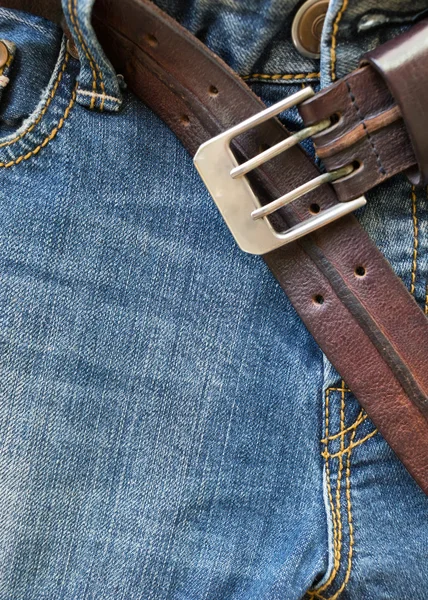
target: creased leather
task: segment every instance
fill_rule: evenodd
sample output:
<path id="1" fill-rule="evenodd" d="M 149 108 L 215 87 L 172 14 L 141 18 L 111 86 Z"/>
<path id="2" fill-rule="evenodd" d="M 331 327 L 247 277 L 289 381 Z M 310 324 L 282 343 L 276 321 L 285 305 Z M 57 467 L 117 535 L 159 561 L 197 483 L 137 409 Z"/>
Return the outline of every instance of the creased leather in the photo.
<path id="1" fill-rule="evenodd" d="M 428 20 L 424 20 L 402 35 L 378 47 L 364 56 L 362 62 L 371 64 L 381 75 L 387 84 L 390 91 L 399 106 L 410 137 L 417 161 L 418 169 L 414 168 L 408 175 L 414 185 L 424 185 L 428 183 L 428 129 L 427 125 L 428 103 Z"/>
<path id="2" fill-rule="evenodd" d="M 373 187 L 399 173 L 405 172 L 412 184 L 422 185 L 428 182 L 428 20 L 424 20 L 403 34 L 378 47 L 363 57 L 360 68 L 318 93 L 299 107 L 305 125 L 311 125 L 334 114 L 340 119 L 334 127 L 313 137 L 317 153 L 329 171 L 358 160 L 359 168 L 352 178 L 332 183 L 340 200 L 345 201 L 360 196 Z"/>
<path id="3" fill-rule="evenodd" d="M 367 65 L 354 71 L 320 92 L 300 106 L 299 110 L 305 125 L 310 125 L 335 114 L 339 119 L 336 125 L 314 137 L 314 143 L 317 154 L 322 160 L 327 170 L 331 171 L 344 165 L 357 161 L 359 165 L 358 169 L 351 178 L 335 181 L 333 185 L 340 200 L 345 201 L 362 195 L 370 189 L 397 174 L 416 166 L 416 158 L 400 109 L 395 102 L 384 80 L 372 67 Z"/>

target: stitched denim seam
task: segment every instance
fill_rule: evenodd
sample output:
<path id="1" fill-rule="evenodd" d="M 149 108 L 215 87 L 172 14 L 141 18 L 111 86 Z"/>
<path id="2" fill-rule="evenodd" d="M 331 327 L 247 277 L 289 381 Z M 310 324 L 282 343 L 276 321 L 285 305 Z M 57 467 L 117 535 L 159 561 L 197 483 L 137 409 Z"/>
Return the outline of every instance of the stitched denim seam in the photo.
<path id="1" fill-rule="evenodd" d="M 345 429 L 343 431 L 333 435 L 331 435 L 327 438 L 324 438 L 320 441 L 325 444 L 328 444 L 328 442 L 339 438 L 340 437 L 345 435 L 350 432 L 357 427 L 363 422 L 367 419 L 368 415 L 367 416 L 367 413 L 361 415 L 361 419 L 359 416 L 354 423 Z M 331 390 L 332 392 L 332 388 L 328 388 Z"/>
<path id="2" fill-rule="evenodd" d="M 54 99 L 60 83 L 67 66 L 69 58 L 69 54 L 66 50 L 63 62 L 56 79 L 54 85 L 51 90 L 45 104 L 42 108 L 38 116 L 35 121 L 31 123 L 25 130 L 15 137 L 9 140 L 0 143 L 0 148 L 11 145 L 16 142 L 22 139 L 36 127 L 40 122 L 46 113 L 53 99 Z"/>
<path id="3" fill-rule="evenodd" d="M 290 82 L 299 81 L 303 79 L 319 79 L 321 73 L 317 72 L 310 72 L 306 73 L 270 74 L 258 73 L 250 74 L 242 76 L 242 80 L 257 79 L 264 81 L 282 81 L 282 80 Z"/>
<path id="4" fill-rule="evenodd" d="M 351 451 L 350 451 L 347 458 L 346 475 L 346 492 L 347 514 L 349 533 L 349 545 L 347 566 L 344 579 L 341 585 L 335 594 L 327 598 L 320 596 L 321 600 L 337 600 L 345 588 L 349 580 L 352 567 L 352 562 L 354 542 L 353 519 L 352 510 L 351 487 Z M 351 435 L 350 446 L 352 446 L 357 430 L 355 428 Z M 357 419 L 361 416 L 363 411 L 361 410 Z"/>
<path id="5" fill-rule="evenodd" d="M 18 164 L 38 154 L 40 150 L 48 145 L 56 136 L 58 132 L 63 126 L 65 121 L 68 117 L 74 104 L 76 99 L 77 89 L 77 83 L 76 83 L 69 102 L 62 116 L 55 127 L 51 131 L 44 139 L 41 143 L 32 150 L 26 153 L 21 155 L 14 159 L 8 162 L 0 162 L 0 167 L 8 168 Z"/>
<path id="6" fill-rule="evenodd" d="M 342 530 L 340 491 L 340 484 L 342 473 L 343 463 L 339 461 L 339 469 L 337 478 L 336 499 L 336 505 L 334 504 L 332 490 L 329 463 L 330 458 L 328 452 L 321 454 L 325 460 L 327 480 L 327 484 L 330 506 L 333 528 L 333 549 L 334 561 L 333 568 L 327 581 L 319 588 L 312 592 L 312 597 L 322 598 L 320 593 L 333 584 L 340 569 L 341 559 L 341 539 L 339 543 L 338 532 Z M 328 388 L 325 393 L 325 438 L 329 437 L 330 391 L 332 389 Z M 344 419 L 343 400 L 345 391 L 349 391 L 342 380 L 342 386 L 336 390 L 341 392 L 341 407 L 340 430 L 341 435 L 344 428 Z M 343 445 L 343 434 L 340 441 Z"/>
<path id="7" fill-rule="evenodd" d="M 321 442 L 325 447 L 321 454 L 325 461 L 326 483 L 333 529 L 333 568 L 326 582 L 318 588 L 313 589 L 308 592 L 309 598 L 321 600 L 337 600 L 345 588 L 349 580 L 352 567 L 352 561 L 354 540 L 351 489 L 351 455 L 354 448 L 364 443 L 377 433 L 377 428 L 357 442 L 354 441 L 359 427 L 367 418 L 367 414 L 361 409 L 355 421 L 348 427 L 344 427 L 344 417 L 345 393 L 350 392 L 343 381 L 341 387 L 330 387 L 326 389 L 325 394 L 324 414 L 325 422 L 325 435 Z M 342 547 L 343 541 L 342 505 L 340 484 L 343 474 L 343 457 L 347 453 L 345 473 L 345 482 L 346 510 L 349 541 L 349 546 L 347 556 L 347 564 L 343 582 L 337 591 L 328 596 L 329 590 L 337 580 L 342 565 L 343 557 Z M 341 392 L 340 433 L 329 435 L 330 392 Z M 339 459 L 339 467 L 337 479 L 336 497 L 334 503 L 329 461 L 335 458 Z M 341 437 L 341 447 L 340 452 L 331 454 L 328 449 L 328 443 L 334 439 Z M 352 432 L 348 445 L 345 447 L 344 440 L 345 434 Z M 321 593 L 326 591 L 326 595 Z"/>
<path id="8" fill-rule="evenodd" d="M 337 44 L 337 35 L 340 21 L 348 5 L 348 0 L 344 0 L 341 8 L 337 14 L 335 20 L 333 24 L 331 41 L 330 58 L 330 65 L 331 77 L 332 81 L 336 81 L 336 64 L 337 56 L 336 52 Z"/>
<path id="9" fill-rule="evenodd" d="M 90 96 L 95 98 L 100 98 L 103 100 L 103 104 L 106 99 L 114 102 L 121 103 L 121 100 L 112 96 L 108 95 L 104 93 L 95 93 L 91 91 L 79 89 L 77 91 L 78 95 L 85 95 Z"/>
<path id="10" fill-rule="evenodd" d="M 92 90 L 95 95 L 98 92 L 98 88 L 97 79 L 100 78 L 100 86 L 103 94 L 105 95 L 105 87 L 101 70 L 89 49 L 83 37 L 81 28 L 78 20 L 77 9 L 77 0 L 69 0 L 68 5 L 69 14 L 81 47 L 89 63 L 92 75 Z M 91 99 L 90 106 L 92 110 L 95 106 L 96 96 L 94 95 Z M 103 111 L 105 99 L 103 96 L 99 110 Z"/>

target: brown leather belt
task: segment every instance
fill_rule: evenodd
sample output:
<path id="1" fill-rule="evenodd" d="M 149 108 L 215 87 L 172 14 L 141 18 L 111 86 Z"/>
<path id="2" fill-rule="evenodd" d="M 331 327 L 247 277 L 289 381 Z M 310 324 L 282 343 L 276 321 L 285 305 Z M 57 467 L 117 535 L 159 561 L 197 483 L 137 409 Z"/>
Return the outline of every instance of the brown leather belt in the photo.
<path id="1" fill-rule="evenodd" d="M 424 491 L 428 494 L 428 322 L 412 297 L 354 217 L 348 215 L 308 235 L 264 255 L 265 260 L 317 342 L 351 389 L 390 445 Z M 305 124 L 312 125 L 335 115 L 337 123 L 318 134 L 314 140 L 317 151 L 329 171 L 354 163 L 353 172 L 329 185 L 324 185 L 276 211 L 270 221 L 275 232 L 282 232 L 307 220 L 314 212 L 326 210 L 358 197 L 376 184 L 401 171 L 408 171 L 414 182 L 425 183 L 428 169 L 428 153 L 424 145 L 427 136 L 420 133 L 420 124 L 426 131 L 427 79 L 420 75 L 420 68 L 428 69 L 428 26 L 423 22 L 410 33 L 380 48 L 364 60 L 369 63 L 299 105 Z M 93 21 L 99 40 L 116 69 L 123 74 L 131 90 L 157 113 L 177 135 L 193 156 L 200 145 L 263 110 L 263 104 L 233 71 L 193 36 L 152 4 L 144 0 L 96 0 Z M 248 175 L 253 189 L 261 204 L 265 205 L 320 175 L 316 167 L 299 146 L 294 146 Z M 290 136 L 277 119 L 271 119 L 230 142 L 241 163 L 258 154 L 260 146 L 273 146 Z M 415 80 L 424 103 L 413 113 Z M 0 4 L 22 8 L 22 0 L 2 0 Z M 405 44 L 407 51 L 399 62 L 401 44 Z M 396 85 L 405 73 L 406 86 Z"/>

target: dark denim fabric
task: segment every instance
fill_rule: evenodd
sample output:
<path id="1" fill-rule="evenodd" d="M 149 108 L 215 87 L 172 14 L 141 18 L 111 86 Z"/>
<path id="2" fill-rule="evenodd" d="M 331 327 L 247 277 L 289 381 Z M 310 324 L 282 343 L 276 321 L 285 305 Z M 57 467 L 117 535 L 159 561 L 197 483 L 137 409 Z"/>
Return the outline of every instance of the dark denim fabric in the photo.
<path id="1" fill-rule="evenodd" d="M 351 599 L 424 600 L 428 579 L 428 500 L 400 464 L 341 379 L 322 354 L 260 258 L 239 252 L 183 147 L 159 119 L 119 83 L 89 29 L 90 1 L 78 1 L 67 16 L 83 58 L 80 63 L 69 55 L 59 29 L 45 20 L 0 8 L 0 37 L 16 43 L 16 54 L 0 104 L 0 511 L 0 600 L 236 600 Z M 267 104 L 299 89 L 306 80 L 318 86 L 321 63 L 300 56 L 290 42 L 290 28 L 297 6 L 287 0 L 216 1 L 190 2 L 166 0 L 158 3 L 200 37 L 240 73 Z M 426 190 L 414 190 L 401 176 L 369 193 L 367 208 L 358 216 L 425 310 L 428 258 Z M 398 3 L 346 2 L 332 2 L 324 33 L 321 67 L 322 84 L 356 66 L 358 55 L 382 37 L 393 35 L 415 8 L 403 5 L 401 22 Z M 299 126 L 295 111 L 284 116 L 291 130 Z M 381 20 L 397 4 L 392 24 Z"/>

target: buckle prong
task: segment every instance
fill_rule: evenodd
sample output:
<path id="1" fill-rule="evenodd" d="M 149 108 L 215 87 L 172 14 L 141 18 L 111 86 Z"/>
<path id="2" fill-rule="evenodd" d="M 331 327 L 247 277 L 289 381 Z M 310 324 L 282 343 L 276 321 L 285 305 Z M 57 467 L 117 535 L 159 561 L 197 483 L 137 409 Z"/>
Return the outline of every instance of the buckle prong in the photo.
<path id="1" fill-rule="evenodd" d="M 295 94 L 254 115 L 201 145 L 194 158 L 194 163 L 236 241 L 242 250 L 255 254 L 264 254 L 312 232 L 366 204 L 366 200 L 363 196 L 347 202 L 340 202 L 297 224 L 285 231 L 279 232 L 274 229 L 267 216 L 276 210 L 292 202 L 304 194 L 314 190 L 321 185 L 347 176 L 353 171 L 353 167 L 349 165 L 321 175 L 262 207 L 245 175 L 252 170 L 307 138 L 328 128 L 331 124 L 330 119 L 325 119 L 290 136 L 240 165 L 230 147 L 231 141 L 237 136 L 313 96 L 314 92 L 311 87 L 306 87 Z"/>
<path id="2" fill-rule="evenodd" d="M 354 171 L 352 165 L 348 165 L 333 171 L 325 173 L 305 183 L 297 188 L 273 201 L 268 204 L 254 210 L 251 214 L 253 219 L 259 219 L 265 217 L 279 209 L 289 204 L 304 195 L 314 190 L 325 183 L 330 183 L 340 178 L 345 177 Z"/>
<path id="3" fill-rule="evenodd" d="M 324 119 L 318 123 L 303 129 L 285 139 L 268 149 L 262 152 L 253 158 L 245 162 L 231 170 L 230 174 L 232 178 L 236 178 L 242 176 L 283 152 L 287 150 L 308 138 L 326 129 L 332 125 L 330 119 Z"/>

